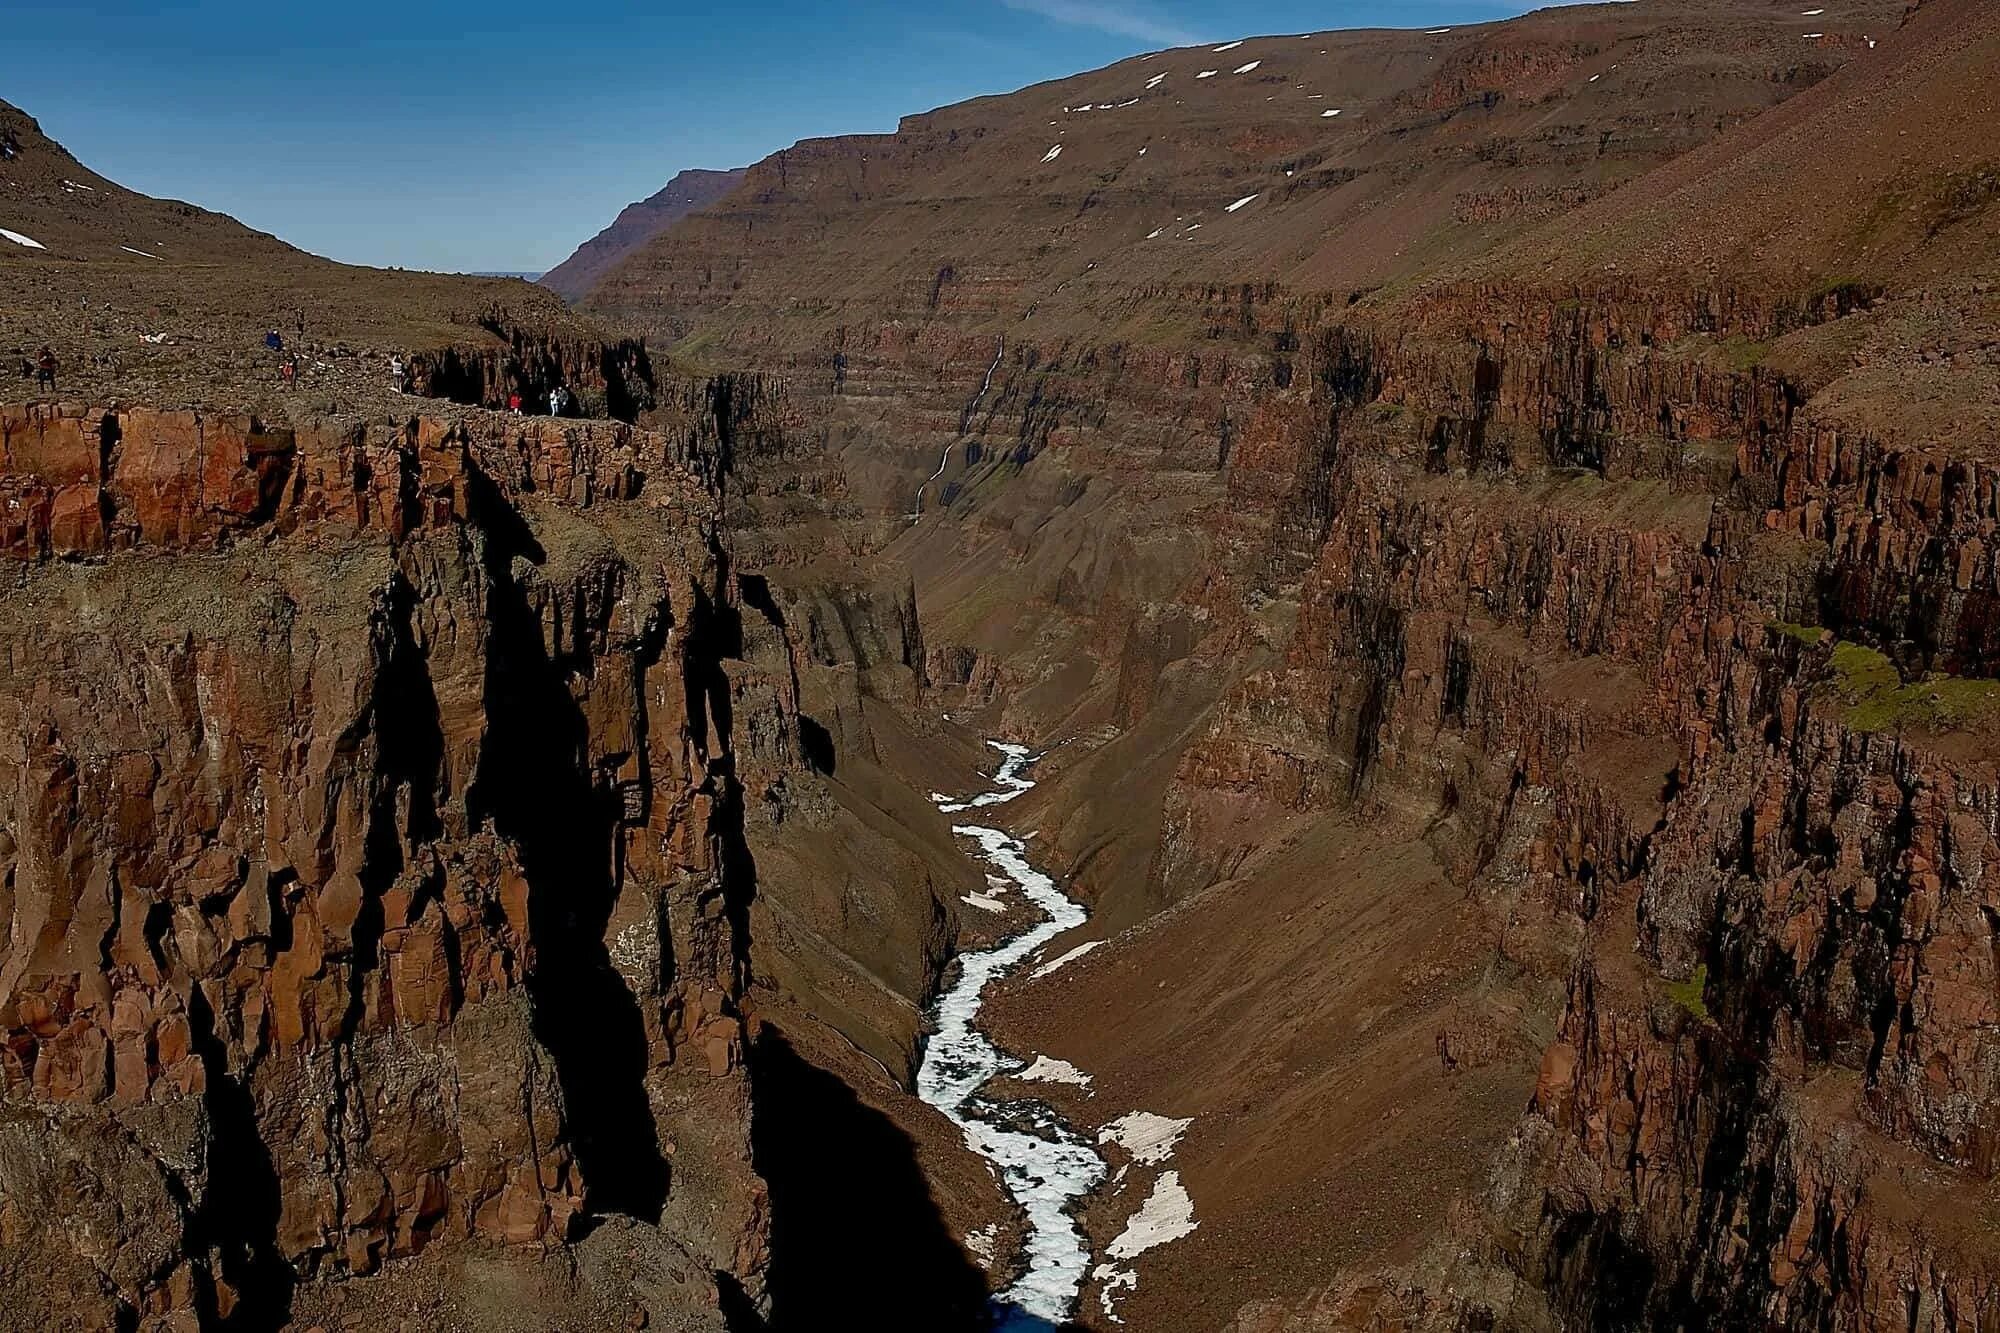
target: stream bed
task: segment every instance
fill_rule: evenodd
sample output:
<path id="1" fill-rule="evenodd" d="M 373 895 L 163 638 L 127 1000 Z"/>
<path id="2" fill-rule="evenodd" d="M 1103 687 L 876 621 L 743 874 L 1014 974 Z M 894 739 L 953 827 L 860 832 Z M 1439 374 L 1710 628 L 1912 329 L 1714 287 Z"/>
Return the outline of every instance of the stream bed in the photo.
<path id="1" fill-rule="evenodd" d="M 983 865 L 1046 915 L 1042 922 L 992 948 L 960 955 L 958 977 L 938 999 L 933 1014 L 934 1027 L 917 1074 L 917 1094 L 960 1127 L 970 1148 L 996 1166 L 1003 1184 L 1025 1213 L 1024 1271 L 1013 1284 L 995 1297 L 995 1328 L 1006 1331 L 1054 1328 L 1072 1317 L 1092 1260 L 1090 1246 L 1070 1209 L 1105 1181 L 1108 1165 L 1095 1144 L 1064 1122 L 1048 1104 L 1031 1099 L 1001 1100 L 984 1096 L 981 1089 L 994 1078 L 1027 1069 L 1030 1062 L 999 1050 L 975 1024 L 988 987 L 1030 958 L 1057 936 L 1082 924 L 1089 914 L 1028 861 L 1025 843 L 1005 831 L 969 823 L 954 825 L 954 833 L 973 842 Z M 964 799 L 936 798 L 940 809 L 953 815 L 1009 802 L 1035 785 L 1022 775 L 1034 762 L 1027 748 L 990 741 L 1004 757 L 992 790 Z"/>

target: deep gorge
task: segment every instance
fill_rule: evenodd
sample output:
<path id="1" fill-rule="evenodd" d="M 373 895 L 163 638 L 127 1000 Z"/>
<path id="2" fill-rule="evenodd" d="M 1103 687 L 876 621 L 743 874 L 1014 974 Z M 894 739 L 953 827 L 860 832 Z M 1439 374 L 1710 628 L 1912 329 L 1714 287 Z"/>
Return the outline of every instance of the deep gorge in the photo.
<path id="1" fill-rule="evenodd" d="M 0 179 L 50 253 L 0 256 L 0 314 L 21 334 L 56 283 L 89 292 L 123 350 L 62 346 L 67 390 L 0 405 L 0 1305 L 39 1327 L 782 1330 L 828 1326 L 1318 1333 L 1331 1329 L 1964 1329 L 2000 1320 L 1993 1227 L 2000 1028 L 2000 642 L 1993 194 L 1981 185 L 2000 24 L 1973 0 L 1782 15 L 1749 0 L 1658 1 L 1427 31 L 1312 34 L 1165 53 L 774 154 L 594 267 L 573 308 L 526 284 L 347 269 L 190 211 L 185 232 L 331 330 L 301 388 L 210 350 L 263 332 L 215 303 L 211 262 L 110 271 L 72 188 L 84 169 L 9 107 Z M 578 415 L 513 414 L 563 383 Z"/>

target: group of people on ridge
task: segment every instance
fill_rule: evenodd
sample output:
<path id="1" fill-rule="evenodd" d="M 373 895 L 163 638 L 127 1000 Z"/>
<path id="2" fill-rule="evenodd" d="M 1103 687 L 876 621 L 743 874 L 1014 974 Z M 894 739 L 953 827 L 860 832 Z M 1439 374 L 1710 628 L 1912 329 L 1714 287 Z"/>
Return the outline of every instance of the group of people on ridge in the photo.
<path id="1" fill-rule="evenodd" d="M 274 328 L 267 333 L 264 340 L 266 348 L 278 356 L 280 379 L 288 385 L 295 384 L 298 378 L 299 366 L 299 357 L 296 350 L 287 351 L 282 335 Z M 300 327 L 303 331 L 303 314 L 300 318 Z"/>
<path id="2" fill-rule="evenodd" d="M 14 355 L 20 356 L 19 365 L 19 374 L 22 379 L 34 378 L 37 388 L 54 392 L 56 385 L 57 359 L 49 346 L 45 344 L 40 349 L 38 357 L 32 360 L 15 349 Z"/>
<path id="3" fill-rule="evenodd" d="M 558 385 L 549 392 L 548 399 L 549 415 L 558 417 L 566 415 L 576 405 L 574 397 L 566 386 Z M 515 415 L 524 415 L 523 396 L 517 388 L 508 393 L 506 404 L 508 411 Z"/>

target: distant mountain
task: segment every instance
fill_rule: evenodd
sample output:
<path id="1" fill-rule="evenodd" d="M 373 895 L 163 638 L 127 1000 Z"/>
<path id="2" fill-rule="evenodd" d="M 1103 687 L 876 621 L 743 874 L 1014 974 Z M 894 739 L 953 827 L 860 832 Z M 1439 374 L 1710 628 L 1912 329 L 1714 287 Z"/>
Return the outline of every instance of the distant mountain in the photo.
<path id="1" fill-rule="evenodd" d="M 567 260 L 540 277 L 539 281 L 573 303 L 582 299 L 605 272 L 687 214 L 703 208 L 727 195 L 743 178 L 746 168 L 725 171 L 691 170 L 681 172 L 653 196 L 627 206 L 609 226 L 578 248 Z"/>

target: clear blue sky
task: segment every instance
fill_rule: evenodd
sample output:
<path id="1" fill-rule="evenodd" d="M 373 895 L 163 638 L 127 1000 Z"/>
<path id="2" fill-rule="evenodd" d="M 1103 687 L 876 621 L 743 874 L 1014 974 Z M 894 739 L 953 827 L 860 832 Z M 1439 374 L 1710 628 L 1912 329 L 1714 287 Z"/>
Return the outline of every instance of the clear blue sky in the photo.
<path id="1" fill-rule="evenodd" d="M 901 115 L 1100 66 L 1132 54 L 1186 42 L 1356 26 L 1429 26 L 1503 18 L 1534 6 L 1498 0 L 862 0 L 856 3 L 756 0 L 640 5 L 509 0 L 410 2 L 8 0 L 1 28 L 0 97 L 23 107 L 89 166 L 130 187 L 219 209 L 318 253 L 353 262 L 451 270 L 543 270 L 681 168 L 742 166 L 806 136 L 891 130 Z"/>

